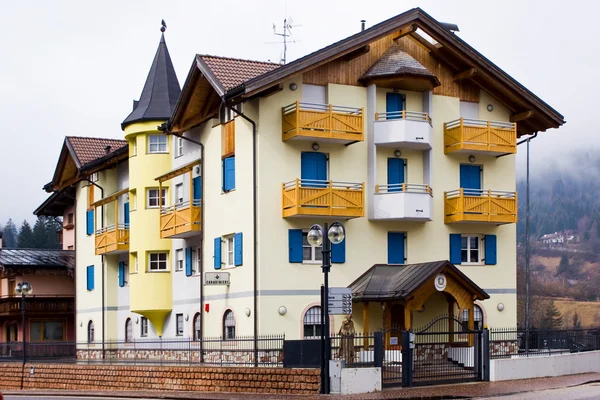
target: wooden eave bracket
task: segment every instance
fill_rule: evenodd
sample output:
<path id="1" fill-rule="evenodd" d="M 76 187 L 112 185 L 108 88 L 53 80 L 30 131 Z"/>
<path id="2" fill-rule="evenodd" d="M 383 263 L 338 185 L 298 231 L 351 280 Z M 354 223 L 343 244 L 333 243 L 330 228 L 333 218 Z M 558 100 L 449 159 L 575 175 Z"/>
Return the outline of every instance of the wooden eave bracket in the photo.
<path id="1" fill-rule="evenodd" d="M 454 75 L 453 77 L 453 81 L 455 82 L 460 81 L 465 79 L 469 79 L 475 76 L 478 72 L 476 68 L 471 68 Z"/>
<path id="2" fill-rule="evenodd" d="M 342 60 L 347 62 L 362 55 L 367 54 L 370 50 L 370 45 L 368 44 L 366 45 L 361 47 L 349 53 L 348 53 L 341 57 Z"/>
<path id="3" fill-rule="evenodd" d="M 398 33 L 392 37 L 392 40 L 396 40 L 406 35 L 416 31 L 417 30 L 417 26 L 416 24 L 412 24 L 407 26 L 406 26 L 401 29 L 400 29 Z"/>
<path id="4" fill-rule="evenodd" d="M 510 118 L 510 122 L 517 122 L 525 120 L 530 118 L 534 116 L 535 114 L 536 113 L 532 110 L 528 110 L 530 111 L 527 111 L 515 114 L 512 114 Z"/>

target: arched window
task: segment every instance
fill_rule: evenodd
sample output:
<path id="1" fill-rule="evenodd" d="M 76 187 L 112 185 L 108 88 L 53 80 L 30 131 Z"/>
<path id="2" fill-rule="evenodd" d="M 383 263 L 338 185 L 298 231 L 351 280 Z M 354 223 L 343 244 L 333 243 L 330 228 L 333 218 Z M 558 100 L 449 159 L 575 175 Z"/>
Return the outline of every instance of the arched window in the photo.
<path id="1" fill-rule="evenodd" d="M 94 341 L 94 325 L 93 321 L 90 320 L 88 324 L 87 332 L 88 336 L 88 343 L 93 343 Z"/>
<path id="2" fill-rule="evenodd" d="M 476 305 L 474 305 L 474 330 L 482 330 L 483 328 L 483 313 L 480 307 Z M 468 309 L 464 309 L 462 315 L 463 328 L 468 329 L 469 310 Z"/>
<path id="3" fill-rule="evenodd" d="M 196 341 L 200 341 L 201 339 L 201 317 L 200 313 L 196 313 L 193 320 L 193 340 Z"/>
<path id="4" fill-rule="evenodd" d="M 128 343 L 133 341 L 133 333 L 132 320 L 129 318 L 127 318 L 125 324 L 125 342 L 127 342 Z"/>
<path id="5" fill-rule="evenodd" d="M 224 314 L 223 319 L 223 337 L 226 341 L 227 340 L 235 339 L 235 318 L 233 313 L 231 310 L 227 310 Z"/>
<path id="6" fill-rule="evenodd" d="M 304 338 L 308 339 L 313 338 L 320 338 L 322 330 L 321 315 L 321 306 L 313 306 L 307 310 L 304 316 L 303 325 L 303 330 Z"/>

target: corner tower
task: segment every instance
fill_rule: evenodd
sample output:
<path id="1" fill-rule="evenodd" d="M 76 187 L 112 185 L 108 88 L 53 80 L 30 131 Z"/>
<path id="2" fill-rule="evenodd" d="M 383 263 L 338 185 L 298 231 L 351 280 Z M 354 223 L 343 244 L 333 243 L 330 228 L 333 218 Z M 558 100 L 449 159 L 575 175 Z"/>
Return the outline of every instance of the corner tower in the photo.
<path id="1" fill-rule="evenodd" d="M 130 311 L 144 315 L 152 324 L 157 335 L 162 337 L 164 321 L 172 308 L 171 241 L 160 238 L 159 230 L 160 212 L 169 194 L 169 186 L 162 186 L 162 194 L 155 178 L 169 171 L 171 166 L 171 145 L 167 137 L 157 127 L 170 118 L 181 91 L 164 37 L 165 26 L 164 21 L 160 42 L 139 100 L 134 102 L 133 109 L 121 125 L 129 145 L 129 181 L 131 210 L 130 211 Z"/>

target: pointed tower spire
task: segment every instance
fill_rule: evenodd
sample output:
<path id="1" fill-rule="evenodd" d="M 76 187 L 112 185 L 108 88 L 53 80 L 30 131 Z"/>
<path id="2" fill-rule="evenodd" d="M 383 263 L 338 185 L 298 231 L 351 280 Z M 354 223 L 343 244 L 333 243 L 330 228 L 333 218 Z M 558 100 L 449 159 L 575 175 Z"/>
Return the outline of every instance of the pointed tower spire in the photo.
<path id="1" fill-rule="evenodd" d="M 134 109 L 122 123 L 122 129 L 133 123 L 147 121 L 163 121 L 170 118 L 180 94 L 181 90 L 171 59 L 164 37 L 164 32 L 166 29 L 166 24 L 164 20 L 161 21 L 161 39 L 151 67 L 141 94 L 139 101 L 134 101 Z"/>

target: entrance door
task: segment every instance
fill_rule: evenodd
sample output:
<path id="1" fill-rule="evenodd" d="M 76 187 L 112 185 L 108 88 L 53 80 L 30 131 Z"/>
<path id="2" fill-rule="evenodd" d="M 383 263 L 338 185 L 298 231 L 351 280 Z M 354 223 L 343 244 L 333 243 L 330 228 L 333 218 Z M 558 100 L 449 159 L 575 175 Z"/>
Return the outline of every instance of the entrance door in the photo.
<path id="1" fill-rule="evenodd" d="M 391 328 L 397 328 L 400 330 L 405 330 L 405 307 L 400 304 L 393 304 L 391 308 Z"/>
<path id="2" fill-rule="evenodd" d="M 388 158 L 387 166 L 388 170 L 388 181 L 387 179 L 388 187 L 388 192 L 397 192 L 402 190 L 402 183 L 405 183 L 405 160 L 401 158 Z"/>
<path id="3" fill-rule="evenodd" d="M 303 152 L 301 155 L 301 178 L 302 182 L 301 185 L 305 187 L 311 187 L 324 188 L 328 186 L 327 161 L 326 154 L 317 152 Z"/>
<path id="4" fill-rule="evenodd" d="M 399 93 L 388 92 L 386 95 L 386 112 L 388 114 L 387 119 L 396 119 L 401 118 L 401 113 L 404 109 L 404 95 Z M 389 113 L 394 113 L 390 115 Z"/>
<path id="5" fill-rule="evenodd" d="M 477 165 L 461 164 L 460 167 L 460 187 L 464 189 L 465 195 L 472 196 L 481 196 L 481 183 L 482 167 Z"/>

